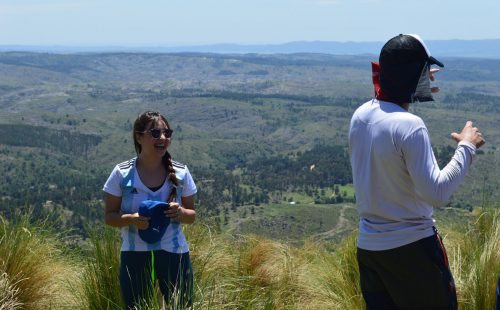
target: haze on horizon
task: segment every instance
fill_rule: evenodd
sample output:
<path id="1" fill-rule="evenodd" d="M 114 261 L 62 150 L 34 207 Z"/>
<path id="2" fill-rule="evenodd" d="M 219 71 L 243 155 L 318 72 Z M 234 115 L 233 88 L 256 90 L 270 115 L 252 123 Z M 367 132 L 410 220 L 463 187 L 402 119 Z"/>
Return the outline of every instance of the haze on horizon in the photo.
<path id="1" fill-rule="evenodd" d="M 334 41 L 347 42 L 384 41 L 399 33 L 418 33 L 426 40 L 438 40 L 459 39 L 464 40 L 487 39 L 500 39 L 500 20 L 498 16 L 500 0 L 457 1 L 445 0 L 440 1 L 424 0 L 418 1 L 396 0 L 266 0 L 243 1 L 239 0 L 151 0 L 146 3 L 130 0 L 30 0 L 0 0 L 0 45 L 41 45 L 92 46 L 171 46 L 227 43 L 240 44 L 276 44 L 294 41 Z"/>

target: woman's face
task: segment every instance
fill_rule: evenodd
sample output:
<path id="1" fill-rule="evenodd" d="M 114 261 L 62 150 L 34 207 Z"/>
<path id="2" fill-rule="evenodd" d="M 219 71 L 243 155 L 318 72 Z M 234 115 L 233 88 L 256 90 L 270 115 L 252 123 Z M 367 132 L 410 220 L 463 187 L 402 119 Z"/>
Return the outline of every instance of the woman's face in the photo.
<path id="1" fill-rule="evenodd" d="M 151 156 L 151 155 L 160 157 L 160 158 L 164 156 L 171 142 L 171 131 L 162 120 L 155 123 L 153 122 L 149 123 L 144 132 L 137 134 L 137 141 L 141 146 L 141 155 L 146 156 Z"/>

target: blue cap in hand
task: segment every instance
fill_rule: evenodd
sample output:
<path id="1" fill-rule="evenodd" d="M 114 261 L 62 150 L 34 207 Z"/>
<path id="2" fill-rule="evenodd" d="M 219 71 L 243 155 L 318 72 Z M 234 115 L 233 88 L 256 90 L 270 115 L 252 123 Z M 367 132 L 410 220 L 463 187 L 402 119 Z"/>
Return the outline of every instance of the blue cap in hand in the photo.
<path id="1" fill-rule="evenodd" d="M 164 234 L 170 222 L 169 218 L 165 216 L 164 211 L 168 209 L 169 205 L 165 202 L 161 201 L 145 200 L 140 203 L 139 209 L 139 215 L 142 216 L 149 217 L 149 227 L 144 230 L 139 230 L 139 235 L 141 239 L 148 243 L 154 243 L 160 241 Z"/>

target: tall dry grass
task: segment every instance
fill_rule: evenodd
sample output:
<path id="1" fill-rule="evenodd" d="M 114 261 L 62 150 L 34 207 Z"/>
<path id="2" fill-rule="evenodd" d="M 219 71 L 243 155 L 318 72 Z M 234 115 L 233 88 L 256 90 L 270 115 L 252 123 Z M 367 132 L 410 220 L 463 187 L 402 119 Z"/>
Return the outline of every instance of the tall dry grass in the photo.
<path id="1" fill-rule="evenodd" d="M 119 250 L 121 242 L 117 229 L 106 226 L 100 227 L 91 227 L 88 229 L 90 237 L 90 249 L 88 249 L 88 255 L 84 257 L 83 268 L 79 282 L 73 284 L 75 301 L 80 309 L 97 310 L 118 310 L 124 308 L 121 296 L 119 281 Z"/>
<path id="2" fill-rule="evenodd" d="M 308 309 L 364 309 L 364 304 L 359 283 L 359 270 L 356 255 L 356 232 L 352 232 L 337 248 L 335 252 L 322 250 L 321 244 L 314 244 L 306 245 L 304 251 L 308 251 L 314 258 L 310 262 L 308 267 L 302 277 L 303 280 L 309 290 L 311 295 L 310 301 L 306 304 Z"/>
<path id="3" fill-rule="evenodd" d="M 332 251 L 327 250 L 324 244 L 307 240 L 303 246 L 297 247 L 256 236 L 229 235 L 220 232 L 208 225 L 199 222 L 184 229 L 190 243 L 192 260 L 195 276 L 195 285 L 193 309 L 363 309 L 364 305 L 359 286 L 359 274 L 356 258 L 356 233 L 354 232 Z M 61 244 L 55 234 L 41 224 L 32 225 L 26 217 L 10 222 L 1 219 L 0 234 L 0 310 L 9 309 L 123 309 L 118 280 L 119 249 L 120 245 L 118 230 L 106 227 L 92 230 L 88 254 L 81 256 L 63 254 L 59 248 Z M 500 209 L 479 211 L 476 218 L 467 230 L 448 229 L 446 241 L 452 269 L 456 280 L 459 299 L 460 309 L 492 309 L 495 302 L 495 287 L 500 267 Z M 157 287 L 138 309 L 162 309 L 163 302 Z M 166 309 L 184 309 L 175 295 L 173 301 Z"/>
<path id="4" fill-rule="evenodd" d="M 212 234 L 208 227 L 194 226 L 188 229 L 189 238 L 194 240 L 192 247 L 193 264 L 195 271 L 197 290 L 195 308 L 200 309 L 362 309 L 361 298 L 358 283 L 358 271 L 355 256 L 355 236 L 350 237 L 335 253 L 324 251 L 320 243 L 309 242 L 300 248 L 254 236 L 230 236 L 219 234 Z"/>
<path id="5" fill-rule="evenodd" d="M 67 301 L 71 294 L 66 284 L 67 280 L 75 276 L 75 270 L 61 251 L 64 246 L 59 240 L 48 224 L 40 221 L 34 224 L 29 214 L 15 217 L 10 222 L 0 216 L 0 285 L 3 289 L 0 295 L 0 309 L 58 309 L 71 308 Z"/>
<path id="6" fill-rule="evenodd" d="M 121 242 L 118 229 L 103 225 L 88 227 L 89 235 L 89 247 L 83 261 L 83 266 L 79 281 L 72 284 L 76 306 L 78 309 L 97 310 L 114 310 L 125 309 L 121 295 L 119 276 L 120 250 Z M 154 309 L 161 309 L 164 304 L 162 296 L 157 285 L 151 292 L 147 293 L 143 300 L 136 306 L 137 310 Z M 167 306 L 170 309 L 182 309 L 182 300 L 179 295 L 174 292 L 172 299 L 172 304 Z"/>
<path id="7" fill-rule="evenodd" d="M 278 309 L 293 308 L 305 296 L 301 290 L 300 281 L 301 267 L 306 264 L 296 250 L 287 245 L 255 236 L 231 236 L 223 234 L 215 233 L 207 226 L 199 225 L 190 227 L 187 231 L 188 239 L 192 240 L 191 253 L 195 275 L 195 301 L 194 308 L 199 309 Z"/>
<path id="8" fill-rule="evenodd" d="M 453 246 L 450 259 L 453 272 L 457 287 L 459 302 L 461 309 L 468 310 L 494 309 L 496 302 L 496 295 L 495 291 L 500 271 L 500 209 L 480 209 L 476 210 L 476 219 L 469 227 L 465 233 L 459 234 L 461 238 Z"/>
<path id="9" fill-rule="evenodd" d="M 8 275 L 4 272 L 4 273 L 0 274 L 0 310 L 15 310 L 20 309 L 22 305 L 19 301 L 17 297 L 19 292 L 19 288 L 16 288 L 15 283 L 14 284 L 10 282 Z"/>
<path id="10" fill-rule="evenodd" d="M 254 236 L 229 236 L 211 232 L 208 227 L 194 226 L 187 229 L 192 241 L 192 254 L 196 277 L 197 292 L 195 308 L 206 309 L 364 309 L 364 303 L 359 284 L 359 273 L 356 256 L 356 231 L 338 245 L 334 252 L 325 250 L 323 244 L 310 241 L 300 248 Z M 460 309 L 486 310 L 494 307 L 496 298 L 495 289 L 500 271 L 500 211 L 499 208 L 479 211 L 468 229 L 458 228 L 447 230 L 448 240 L 455 240 L 447 245 L 452 269 L 457 285 Z"/>

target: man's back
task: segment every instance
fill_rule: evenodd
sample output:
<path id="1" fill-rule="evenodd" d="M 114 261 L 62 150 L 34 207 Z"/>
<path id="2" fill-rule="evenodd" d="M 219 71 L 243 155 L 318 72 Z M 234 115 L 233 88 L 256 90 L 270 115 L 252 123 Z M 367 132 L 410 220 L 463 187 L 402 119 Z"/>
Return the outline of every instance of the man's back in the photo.
<path id="1" fill-rule="evenodd" d="M 434 226 L 433 207 L 446 202 L 465 176 L 477 148 L 484 144 L 483 134 L 468 120 L 462 132 L 450 134 L 458 144 L 455 153 L 448 164 L 441 171 L 435 159 L 426 127 L 420 118 L 408 112 L 411 103 L 433 101 L 432 93 L 438 92 L 439 88 L 430 86 L 438 69 L 431 69 L 431 65 L 445 66 L 432 56 L 420 36 L 401 34 L 389 40 L 382 48 L 378 63 L 372 63 L 372 78 L 374 83 L 375 99 L 364 104 L 356 110 L 351 121 L 349 141 L 354 184 L 360 216 L 357 256 L 362 294 L 368 309 L 458 309 L 455 286 L 442 240 Z"/>
<path id="2" fill-rule="evenodd" d="M 420 118 L 408 112 L 396 104 L 382 101 L 373 100 L 364 104 L 355 112 L 351 121 L 349 140 L 354 183 L 360 219 L 360 228 L 358 242 L 360 248 L 372 250 L 383 250 L 397 247 L 432 235 L 434 222 L 432 218 L 433 208 L 418 192 L 408 170 L 405 157 L 415 145 L 408 145 L 408 142 L 417 131 L 426 131 L 426 127 Z"/>

